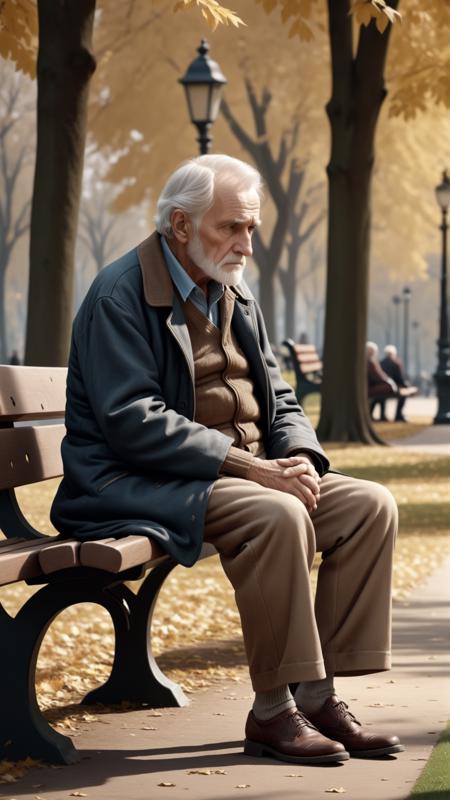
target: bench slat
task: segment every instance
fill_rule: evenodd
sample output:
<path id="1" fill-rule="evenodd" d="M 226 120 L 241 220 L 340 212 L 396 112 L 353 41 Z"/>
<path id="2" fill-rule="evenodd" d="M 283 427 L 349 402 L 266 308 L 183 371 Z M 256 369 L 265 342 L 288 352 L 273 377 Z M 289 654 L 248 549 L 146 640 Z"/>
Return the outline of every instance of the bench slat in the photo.
<path id="1" fill-rule="evenodd" d="M 67 368 L 39 367 L 29 367 L 0 365 L 0 416 L 5 420 L 16 420 L 49 418 L 63 416 L 65 407 L 65 396 Z"/>
<path id="2" fill-rule="evenodd" d="M 297 354 L 304 354 L 313 353 L 317 356 L 317 352 L 315 346 L 311 344 L 294 344 L 293 346 Z"/>
<path id="3" fill-rule="evenodd" d="M 10 537 L 12 538 L 8 538 L 2 539 L 0 541 L 0 553 L 2 553 L 4 548 L 9 549 L 12 545 L 16 545 L 27 541 L 26 539 L 18 537 Z"/>
<path id="4" fill-rule="evenodd" d="M 50 549 L 56 546 L 54 542 L 41 541 L 39 542 L 31 542 L 28 546 L 12 548 L 10 551 L 2 552 L 0 560 L 0 586 L 17 581 L 24 580 L 36 577 L 42 574 L 40 563 L 40 556 L 45 549 Z"/>
<path id="5" fill-rule="evenodd" d="M 65 434 L 65 425 L 30 426 L 29 427 L 0 429 L 0 489 L 11 488 L 44 480 L 62 475 L 63 470 L 60 449 L 61 442 Z"/>
<path id="6" fill-rule="evenodd" d="M 320 360 L 310 360 L 302 358 L 299 362 L 301 368 L 303 372 L 316 372 L 322 370 L 323 365 Z"/>
<path id="7" fill-rule="evenodd" d="M 43 573 L 47 575 L 60 570 L 74 567 L 79 565 L 79 558 L 80 542 L 75 540 L 68 540 L 56 543 L 53 547 L 43 548 L 39 554 L 39 562 Z"/>
<path id="8" fill-rule="evenodd" d="M 3 554 L 11 551 L 14 552 L 29 548 L 39 548 L 51 538 L 49 537 L 44 538 L 26 539 L 14 539 L 14 538 L 2 540 L 2 546 L 0 552 L 0 556 L 3 557 Z"/>
<path id="9" fill-rule="evenodd" d="M 120 539 L 91 541 L 82 543 L 79 556 L 81 565 L 99 568 L 115 573 L 159 559 L 167 557 L 156 544 L 146 537 L 132 535 Z"/>

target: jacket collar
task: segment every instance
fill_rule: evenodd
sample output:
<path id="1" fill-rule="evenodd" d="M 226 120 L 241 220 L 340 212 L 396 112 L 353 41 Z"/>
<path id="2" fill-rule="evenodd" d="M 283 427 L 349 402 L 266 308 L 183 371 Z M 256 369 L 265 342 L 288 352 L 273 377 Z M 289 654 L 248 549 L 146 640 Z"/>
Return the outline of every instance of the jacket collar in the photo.
<path id="1" fill-rule="evenodd" d="M 149 306 L 173 306 L 174 290 L 161 245 L 159 232 L 155 232 L 137 246 L 138 257 L 143 280 L 144 297 Z M 253 298 L 245 283 L 241 282 L 238 286 L 232 288 L 237 295 L 239 299 L 246 301 Z"/>

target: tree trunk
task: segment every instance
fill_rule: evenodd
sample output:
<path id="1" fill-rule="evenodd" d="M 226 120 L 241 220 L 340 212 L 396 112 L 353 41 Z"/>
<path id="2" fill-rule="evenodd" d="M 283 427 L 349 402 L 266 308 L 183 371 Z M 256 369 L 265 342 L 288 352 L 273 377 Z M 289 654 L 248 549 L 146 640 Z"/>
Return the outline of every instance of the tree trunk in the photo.
<path id="1" fill-rule="evenodd" d="M 96 0 L 38 0 L 39 30 L 39 50 L 37 68 L 38 98 L 37 147 L 30 235 L 30 270 L 26 356 L 26 363 L 34 365 L 66 365 L 72 316 L 74 255 L 82 177 L 87 120 L 87 109 L 89 82 L 96 65 L 92 50 L 92 35 Z"/>
<path id="2" fill-rule="evenodd" d="M 296 277 L 294 274 L 291 287 L 285 298 L 285 337 L 297 340 L 298 336 L 296 328 L 297 292 Z"/>
<path id="3" fill-rule="evenodd" d="M 295 237 L 287 247 L 288 259 L 287 269 L 279 273 L 285 301 L 285 309 L 284 328 L 285 338 L 291 338 L 297 341 L 298 335 L 296 329 L 297 291 L 297 266 L 298 255 L 300 248 L 300 237 Z"/>
<path id="4" fill-rule="evenodd" d="M 389 37 L 389 29 L 380 35 L 373 22 L 360 31 L 357 55 L 353 60 L 351 20 L 348 16 L 350 0 L 328 0 L 333 83 L 332 96 L 327 108 L 332 134 L 331 157 L 327 168 L 329 185 L 328 259 L 322 400 L 318 434 L 322 440 L 355 441 L 369 444 L 382 442 L 371 427 L 367 397 L 367 373 L 365 348 L 368 308 L 368 281 L 371 213 L 370 203 L 375 131 L 382 103 L 386 94 L 383 77 Z"/>
<path id="5" fill-rule="evenodd" d="M 6 268 L 7 260 L 5 264 L 0 263 L 0 363 L 7 363 L 7 355 L 8 357 L 7 344 L 6 307 L 6 299 L 5 295 L 6 289 Z M 0 260 L 3 262 L 3 258 Z"/>

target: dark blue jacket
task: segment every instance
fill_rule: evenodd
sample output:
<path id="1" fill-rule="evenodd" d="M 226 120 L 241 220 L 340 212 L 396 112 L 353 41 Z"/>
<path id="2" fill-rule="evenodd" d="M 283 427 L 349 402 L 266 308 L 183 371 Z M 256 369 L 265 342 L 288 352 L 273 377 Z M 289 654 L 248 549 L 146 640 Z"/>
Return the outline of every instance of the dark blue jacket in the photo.
<path id="1" fill-rule="evenodd" d="M 50 511 L 53 524 L 63 534 L 85 540 L 133 534 L 148 535 L 179 562 L 189 567 L 198 557 L 202 543 L 205 514 L 210 493 L 233 439 L 193 421 L 195 413 L 194 362 L 182 304 L 175 292 L 162 252 L 159 235 L 155 233 L 139 246 L 100 272 L 94 281 L 74 321 L 68 375 L 66 418 L 67 434 L 61 447 L 65 473 Z M 316 438 L 310 422 L 299 407 L 291 387 L 283 381 L 268 342 L 261 311 L 244 283 L 234 289 L 237 297 L 232 322 L 233 330 L 248 360 L 260 408 L 264 443 L 268 458 L 282 457 L 292 450 L 301 449 L 311 452 L 322 474 L 330 465 Z"/>

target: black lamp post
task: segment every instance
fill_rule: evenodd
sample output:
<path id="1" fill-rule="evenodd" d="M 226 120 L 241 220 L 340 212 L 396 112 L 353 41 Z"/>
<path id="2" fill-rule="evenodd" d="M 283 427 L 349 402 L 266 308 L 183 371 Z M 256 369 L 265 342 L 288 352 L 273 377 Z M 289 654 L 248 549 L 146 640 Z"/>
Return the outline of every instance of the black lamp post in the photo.
<path id="1" fill-rule="evenodd" d="M 445 170 L 442 182 L 435 189 L 437 201 L 442 211 L 442 222 L 440 228 L 442 232 L 442 255 L 440 301 L 440 320 L 439 337 L 437 342 L 438 348 L 438 365 L 434 377 L 437 389 L 438 405 L 438 410 L 433 424 L 450 424 L 450 346 L 448 326 L 447 262 L 447 211 L 450 204 L 450 180 Z"/>
<path id="2" fill-rule="evenodd" d="M 415 359 L 414 357 L 415 366 L 414 370 L 415 372 L 414 381 L 420 388 L 421 384 L 421 370 L 420 337 L 420 322 L 417 320 L 413 320 L 411 324 L 414 331 L 414 341 Z"/>
<path id="3" fill-rule="evenodd" d="M 404 321 L 403 340 L 403 357 L 404 367 L 406 375 L 409 375 L 409 305 L 412 291 L 408 286 L 404 287 L 402 292 L 403 296 L 404 310 L 403 323 Z"/>
<path id="4" fill-rule="evenodd" d="M 394 305 L 394 311 L 395 339 L 394 339 L 396 347 L 399 349 L 400 340 L 399 329 L 399 306 L 401 302 L 401 298 L 397 295 L 392 296 L 392 301 Z"/>
<path id="5" fill-rule="evenodd" d="M 197 51 L 199 55 L 189 66 L 185 74 L 179 81 L 184 86 L 186 95 L 191 122 L 198 128 L 198 139 L 201 155 L 209 153 L 211 138 L 208 133 L 212 124 L 216 119 L 219 111 L 223 88 L 227 81 L 223 75 L 218 64 L 208 58 L 209 45 L 203 38 Z"/>

